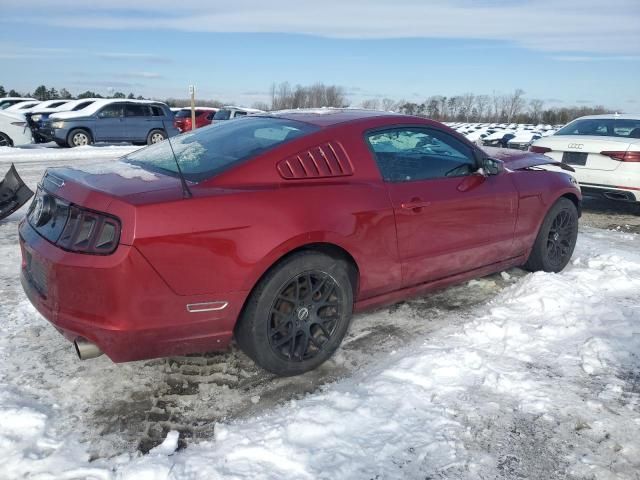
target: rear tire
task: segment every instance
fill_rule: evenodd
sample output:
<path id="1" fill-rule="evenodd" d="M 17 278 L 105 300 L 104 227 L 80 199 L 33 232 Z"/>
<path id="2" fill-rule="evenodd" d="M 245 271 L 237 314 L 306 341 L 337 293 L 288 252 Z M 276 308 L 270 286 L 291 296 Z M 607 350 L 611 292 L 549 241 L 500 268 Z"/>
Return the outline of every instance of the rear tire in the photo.
<path id="1" fill-rule="evenodd" d="M 578 211 L 572 200 L 562 197 L 549 210 L 542 224 L 529 257 L 523 268 L 532 271 L 559 272 L 563 270 L 570 260 L 576 245 L 578 230 Z"/>
<path id="2" fill-rule="evenodd" d="M 80 129 L 73 129 L 69 134 L 67 138 L 67 143 L 70 147 L 74 147 L 91 145 L 93 142 L 90 132 L 84 129 L 78 128 Z"/>
<path id="3" fill-rule="evenodd" d="M 289 376 L 298 375 L 316 368 L 330 358 L 339 346 L 348 329 L 353 307 L 353 289 L 348 275 L 349 267 L 346 262 L 315 251 L 303 251 L 289 256 L 267 273 L 254 289 L 247 302 L 236 327 L 235 335 L 240 348 L 262 368 L 279 376 Z"/>
<path id="4" fill-rule="evenodd" d="M 167 135 L 163 130 L 157 129 L 150 131 L 147 137 L 147 144 L 150 145 L 164 141 L 167 137 Z"/>
<path id="5" fill-rule="evenodd" d="M 11 139 L 8 135 L 5 134 L 0 132 L 0 147 L 6 146 L 10 147 L 13 146 L 13 143 Z"/>

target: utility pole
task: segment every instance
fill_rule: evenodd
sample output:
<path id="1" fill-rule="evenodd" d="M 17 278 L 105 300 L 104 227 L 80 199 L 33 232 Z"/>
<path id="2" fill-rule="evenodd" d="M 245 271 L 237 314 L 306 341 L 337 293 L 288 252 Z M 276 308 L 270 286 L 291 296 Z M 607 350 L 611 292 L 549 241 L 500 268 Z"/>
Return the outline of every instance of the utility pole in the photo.
<path id="1" fill-rule="evenodd" d="M 196 122 L 195 117 L 196 119 L 195 110 L 195 86 L 193 85 L 189 85 L 189 90 L 191 101 L 191 130 L 195 130 L 196 126 Z"/>

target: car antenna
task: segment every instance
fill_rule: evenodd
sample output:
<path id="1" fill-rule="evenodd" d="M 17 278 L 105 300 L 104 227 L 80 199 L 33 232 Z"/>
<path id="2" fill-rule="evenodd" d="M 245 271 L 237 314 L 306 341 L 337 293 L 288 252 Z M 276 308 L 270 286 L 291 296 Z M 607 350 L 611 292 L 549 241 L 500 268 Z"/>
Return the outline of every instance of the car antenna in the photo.
<path id="1" fill-rule="evenodd" d="M 177 171 L 179 175 L 182 187 L 183 193 L 183 198 L 192 198 L 193 194 L 189 188 L 181 168 L 173 147 L 170 137 L 167 132 L 167 140 L 169 144 L 173 157 L 177 167 Z M 166 132 L 168 131 L 166 127 L 164 119 L 162 122 Z"/>

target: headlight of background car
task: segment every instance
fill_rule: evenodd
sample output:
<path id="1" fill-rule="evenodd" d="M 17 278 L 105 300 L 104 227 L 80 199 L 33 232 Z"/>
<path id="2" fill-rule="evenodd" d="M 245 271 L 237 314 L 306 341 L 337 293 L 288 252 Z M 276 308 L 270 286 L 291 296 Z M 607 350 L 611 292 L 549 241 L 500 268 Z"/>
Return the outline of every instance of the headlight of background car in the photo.
<path id="1" fill-rule="evenodd" d="M 51 127 L 55 129 L 59 129 L 64 127 L 64 122 L 62 121 L 55 121 L 51 123 Z"/>
<path id="2" fill-rule="evenodd" d="M 42 115 L 38 115 L 40 114 L 36 115 L 33 115 L 31 118 L 32 121 L 37 122 L 42 118 Z"/>

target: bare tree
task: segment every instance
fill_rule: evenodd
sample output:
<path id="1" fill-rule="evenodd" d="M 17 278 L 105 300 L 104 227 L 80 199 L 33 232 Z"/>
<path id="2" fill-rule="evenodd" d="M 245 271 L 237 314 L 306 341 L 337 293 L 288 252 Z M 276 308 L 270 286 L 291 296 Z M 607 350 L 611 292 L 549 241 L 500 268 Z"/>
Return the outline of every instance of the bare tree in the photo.
<path id="1" fill-rule="evenodd" d="M 382 110 L 385 111 L 392 111 L 396 110 L 397 106 L 397 104 L 394 100 L 387 98 L 383 98 L 382 101 Z"/>
<path id="2" fill-rule="evenodd" d="M 378 110 L 380 105 L 380 103 L 379 99 L 368 99 L 361 102 L 361 107 L 365 109 Z"/>
<path id="3" fill-rule="evenodd" d="M 501 109 L 502 107 L 503 97 L 495 91 L 493 91 L 491 100 L 493 109 L 493 122 L 497 122 L 502 120 L 502 113 Z"/>
<path id="4" fill-rule="evenodd" d="M 532 119 L 534 123 L 538 123 L 541 119 L 542 111 L 543 111 L 544 101 L 537 99 L 532 99 L 529 103 L 529 108 Z"/>
<path id="5" fill-rule="evenodd" d="M 307 87 L 299 85 L 292 89 L 288 82 L 284 82 L 277 85 L 273 85 L 271 89 L 271 106 L 272 110 L 303 108 L 324 107 L 343 107 L 348 105 L 343 87 L 318 83 Z"/>
<path id="6" fill-rule="evenodd" d="M 436 119 L 440 119 L 440 108 L 439 110 L 440 100 L 439 102 L 440 97 L 436 96 L 435 97 L 431 97 L 425 101 L 426 105 L 426 114 L 429 118 Z"/>
<path id="7" fill-rule="evenodd" d="M 456 120 L 461 104 L 461 97 L 457 96 L 449 98 L 447 102 L 448 115 L 450 120 Z"/>
<path id="8" fill-rule="evenodd" d="M 521 89 L 516 89 L 512 94 L 505 97 L 504 103 L 507 122 L 512 122 L 519 113 L 523 110 L 525 106 L 525 102 L 523 97 L 525 92 Z"/>
<path id="9" fill-rule="evenodd" d="M 477 95 L 475 98 L 475 107 L 477 114 L 476 118 L 480 121 L 484 119 L 485 115 L 488 114 L 489 105 L 490 99 L 488 95 Z"/>
<path id="10" fill-rule="evenodd" d="M 468 122 L 471 117 L 472 113 L 472 109 L 474 104 L 475 96 L 473 93 L 466 93 L 460 97 L 460 109 L 465 118 L 465 121 Z"/>

